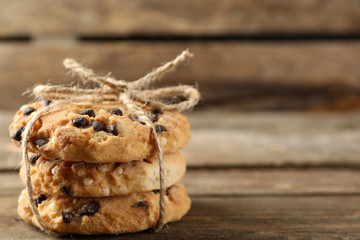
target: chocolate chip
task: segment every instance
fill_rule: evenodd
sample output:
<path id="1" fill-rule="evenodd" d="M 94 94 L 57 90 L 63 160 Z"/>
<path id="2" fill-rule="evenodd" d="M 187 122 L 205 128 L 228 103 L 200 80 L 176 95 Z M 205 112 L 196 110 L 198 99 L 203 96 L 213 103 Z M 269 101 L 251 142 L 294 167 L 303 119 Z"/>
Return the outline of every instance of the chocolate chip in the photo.
<path id="1" fill-rule="evenodd" d="M 139 121 L 138 116 L 134 115 L 130 115 L 127 117 L 133 121 Z"/>
<path id="2" fill-rule="evenodd" d="M 49 141 L 48 139 L 44 138 L 40 138 L 35 140 L 34 139 L 33 143 L 36 147 L 40 147 L 48 143 Z"/>
<path id="3" fill-rule="evenodd" d="M 34 155 L 30 157 L 29 161 L 33 166 L 35 164 L 38 159 L 39 159 L 41 155 Z"/>
<path id="4" fill-rule="evenodd" d="M 61 188 L 60 186 L 62 192 L 66 195 L 71 196 L 72 196 L 71 189 L 71 187 L 70 186 L 62 185 L 61 184 Z"/>
<path id="5" fill-rule="evenodd" d="M 43 202 L 47 198 L 45 194 L 41 194 L 37 196 L 34 198 L 34 199 L 36 206 L 37 206 Z"/>
<path id="6" fill-rule="evenodd" d="M 90 202 L 84 205 L 80 208 L 78 212 L 80 216 L 87 215 L 92 215 L 98 211 L 100 207 L 99 203 L 95 202 L 97 201 L 93 201 L 91 202 Z"/>
<path id="7" fill-rule="evenodd" d="M 102 123 L 98 121 L 92 121 L 92 122 L 91 124 L 96 132 L 103 131 L 107 132 L 106 126 Z"/>
<path id="8" fill-rule="evenodd" d="M 142 201 L 138 202 L 132 205 L 131 207 L 135 208 L 142 207 L 146 209 L 147 211 L 149 207 L 149 206 L 147 202 L 145 201 Z"/>
<path id="9" fill-rule="evenodd" d="M 73 213 L 65 211 L 61 211 L 62 218 L 64 223 L 69 223 L 73 221 L 75 217 L 75 215 Z"/>
<path id="10" fill-rule="evenodd" d="M 144 162 L 151 164 L 152 162 L 151 161 L 147 159 L 143 159 L 143 163 Z"/>
<path id="11" fill-rule="evenodd" d="M 164 113 L 159 109 L 155 109 L 151 111 L 153 112 L 149 114 L 148 115 L 148 116 L 152 122 L 154 122 L 158 121 L 159 115 Z"/>
<path id="12" fill-rule="evenodd" d="M 117 127 L 116 123 L 115 125 L 111 125 L 109 128 L 108 132 L 111 133 L 116 136 L 118 135 Z"/>
<path id="13" fill-rule="evenodd" d="M 89 108 L 87 109 L 86 109 L 78 113 L 80 115 L 88 115 L 90 117 L 95 117 L 95 113 L 93 109 Z"/>
<path id="14" fill-rule="evenodd" d="M 163 114 L 163 111 L 159 109 L 154 109 L 152 112 L 155 114 Z"/>
<path id="15" fill-rule="evenodd" d="M 156 125 L 155 128 L 157 133 L 159 133 L 167 131 L 166 127 L 162 125 Z"/>
<path id="16" fill-rule="evenodd" d="M 82 128 L 88 127 L 89 126 L 89 122 L 86 118 L 82 117 L 78 117 L 76 118 L 72 121 L 75 127 Z"/>
<path id="17" fill-rule="evenodd" d="M 160 189 L 155 189 L 157 190 L 152 190 L 152 192 L 156 194 L 159 193 L 160 193 Z M 168 195 L 169 195 L 169 189 L 166 189 L 165 194 Z"/>
<path id="18" fill-rule="evenodd" d="M 33 111 L 34 113 L 35 109 L 31 107 L 26 107 L 22 112 L 23 115 L 30 115 Z"/>
<path id="19" fill-rule="evenodd" d="M 150 113 L 152 114 L 148 114 L 149 119 L 153 122 L 156 122 L 158 120 L 158 116 L 160 116 L 156 113 Z"/>
<path id="20" fill-rule="evenodd" d="M 24 127 L 20 127 L 16 129 L 11 135 L 11 139 L 18 141 L 21 141 L 22 137 L 23 136 L 21 136 L 24 129 Z"/>
<path id="21" fill-rule="evenodd" d="M 122 116 L 123 114 L 122 110 L 118 108 L 114 108 L 110 110 L 110 114 L 115 115 Z"/>
<path id="22" fill-rule="evenodd" d="M 45 107 L 49 105 L 52 101 L 47 99 L 44 99 L 43 102 L 43 106 Z"/>
<path id="23" fill-rule="evenodd" d="M 140 124 L 145 125 L 146 125 L 145 122 L 143 122 L 139 120 L 138 116 L 134 115 L 130 115 L 127 117 L 133 121 L 139 122 Z"/>
<path id="24" fill-rule="evenodd" d="M 133 121 L 134 121 L 141 123 L 139 124 L 146 125 L 146 123 L 139 120 L 138 116 L 134 115 L 130 115 L 127 117 Z"/>

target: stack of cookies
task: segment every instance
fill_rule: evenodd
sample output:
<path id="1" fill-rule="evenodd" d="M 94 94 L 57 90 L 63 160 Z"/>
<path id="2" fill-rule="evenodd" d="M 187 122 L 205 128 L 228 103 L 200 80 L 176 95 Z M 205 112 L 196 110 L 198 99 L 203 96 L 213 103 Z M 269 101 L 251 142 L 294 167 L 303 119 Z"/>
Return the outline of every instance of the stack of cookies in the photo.
<path id="1" fill-rule="evenodd" d="M 55 107 L 41 116 L 34 125 L 30 138 L 29 150 L 30 170 L 35 201 L 42 220 L 49 229 L 61 233 L 90 234 L 114 234 L 139 231 L 154 227 L 159 217 L 159 200 L 160 196 L 159 169 L 154 138 L 150 128 L 122 104 L 113 102 L 96 103 L 92 102 L 79 102 Z M 186 171 L 185 157 L 178 151 L 189 141 L 189 124 L 185 116 L 175 111 L 162 111 L 145 106 L 141 106 L 154 124 L 164 153 L 164 173 L 166 189 L 164 223 L 181 219 L 190 208 L 190 201 L 185 188 L 180 182 Z M 30 103 L 22 107 L 16 114 L 10 128 L 11 139 L 20 148 L 24 127 L 38 109 L 48 105 L 50 101 Z M 27 190 L 25 188 L 19 197 L 18 212 L 22 219 L 29 224 L 38 225 L 30 206 Z M 24 163 L 21 165 L 20 176 L 25 183 L 25 174 Z"/>

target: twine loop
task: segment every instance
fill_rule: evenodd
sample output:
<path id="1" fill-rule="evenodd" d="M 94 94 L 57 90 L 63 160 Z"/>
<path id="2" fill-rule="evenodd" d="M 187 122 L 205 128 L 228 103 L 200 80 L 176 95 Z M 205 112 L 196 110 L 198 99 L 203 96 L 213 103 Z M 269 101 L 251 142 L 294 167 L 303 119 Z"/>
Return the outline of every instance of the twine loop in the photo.
<path id="1" fill-rule="evenodd" d="M 75 87 L 71 87 L 47 85 L 38 85 L 32 90 L 36 96 L 51 100 L 58 100 L 71 98 L 72 100 L 95 101 L 117 101 L 125 103 L 124 96 L 135 101 L 141 102 L 150 106 L 164 110 L 176 110 L 181 112 L 192 108 L 200 99 L 199 91 L 191 86 L 183 85 L 172 87 L 159 88 L 155 90 L 149 89 L 150 84 L 160 79 L 167 73 L 175 69 L 180 64 L 194 56 L 187 50 L 185 50 L 173 60 L 155 69 L 143 77 L 133 82 L 127 82 L 123 80 L 117 80 L 111 77 L 110 73 L 103 77 L 94 74 L 92 70 L 84 67 L 73 59 L 65 59 L 63 63 L 65 67 L 71 71 L 75 75 L 79 76 L 84 83 L 92 82 L 96 83 L 100 86 L 94 89 L 90 89 Z M 164 102 L 158 99 L 165 97 L 172 97 L 177 95 L 181 95 L 187 99 L 179 103 Z"/>
<path id="2" fill-rule="evenodd" d="M 159 217 L 155 227 L 155 231 L 160 231 L 164 224 L 165 204 L 164 206 L 165 192 L 163 158 L 163 154 L 158 136 L 154 124 L 149 117 L 135 102 L 139 102 L 154 108 L 161 110 L 176 110 L 180 112 L 193 108 L 200 99 L 200 94 L 193 86 L 183 85 L 154 89 L 150 89 L 150 84 L 160 79 L 167 73 L 173 70 L 180 64 L 186 61 L 194 55 L 187 50 L 185 50 L 173 60 L 168 62 L 161 66 L 154 69 L 143 77 L 133 82 L 128 82 L 112 78 L 110 73 L 105 76 L 98 76 L 92 70 L 85 67 L 72 59 L 65 59 L 63 64 L 73 75 L 77 75 L 84 83 L 96 83 L 99 87 L 90 88 L 72 87 L 68 87 L 60 85 L 38 85 L 32 90 L 36 97 L 52 100 L 50 105 L 39 110 L 36 113 L 27 124 L 23 132 L 22 149 L 22 157 L 25 164 L 26 176 L 26 181 L 31 209 L 36 218 L 41 230 L 49 234 L 57 234 L 50 230 L 42 220 L 34 200 L 33 189 L 31 182 L 30 167 L 28 153 L 28 149 L 30 134 L 35 123 L 40 116 L 54 107 L 75 101 L 89 101 L 94 102 L 113 101 L 123 103 L 126 107 L 137 115 L 139 119 L 151 128 L 151 132 L 154 138 L 159 162 L 160 195 L 159 204 Z M 181 102 L 162 101 L 163 98 L 172 99 L 177 96 L 181 96 L 186 99 Z"/>

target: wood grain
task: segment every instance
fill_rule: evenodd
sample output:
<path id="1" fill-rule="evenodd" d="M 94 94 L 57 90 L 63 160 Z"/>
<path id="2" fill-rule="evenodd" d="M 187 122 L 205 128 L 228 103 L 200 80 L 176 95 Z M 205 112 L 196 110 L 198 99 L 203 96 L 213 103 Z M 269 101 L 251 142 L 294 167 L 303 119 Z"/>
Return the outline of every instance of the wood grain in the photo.
<path id="1" fill-rule="evenodd" d="M 212 111 L 206 112 L 199 111 L 189 114 L 192 130 L 192 138 L 187 146 L 183 150 L 188 160 L 190 166 L 246 166 L 250 167 L 277 166 L 359 166 L 360 161 L 358 157 L 360 153 L 357 144 L 360 140 L 360 126 L 358 122 L 359 113 L 346 113 L 342 114 L 330 113 L 307 113 L 285 112 L 246 113 L 216 112 Z"/>
<path id="2" fill-rule="evenodd" d="M 61 63 L 66 58 L 74 58 L 93 69 L 96 73 L 104 75 L 111 71 L 116 78 L 132 81 L 139 78 L 161 63 L 171 60 L 184 49 L 189 48 L 196 56 L 189 65 L 179 67 L 177 71 L 171 73 L 164 78 L 164 85 L 183 83 L 198 84 L 207 108 L 219 104 L 230 104 L 237 106 L 250 101 L 246 97 L 253 94 L 253 98 L 260 98 L 257 89 L 262 89 L 266 86 L 270 86 L 274 89 L 284 87 L 291 87 L 295 89 L 319 87 L 337 92 L 344 88 L 352 92 L 360 90 L 360 73 L 359 68 L 360 44 L 356 42 L 281 43 L 254 43 L 220 42 L 198 43 L 148 42 L 90 43 L 85 44 L 62 42 L 41 42 L 32 44 L 0 44 L 0 109 L 13 109 L 26 102 L 26 97 L 21 97 L 22 92 L 37 83 L 45 83 L 49 80 L 55 84 L 66 84 L 76 80 L 66 76 L 66 72 Z M 315 106 L 319 95 L 313 94 L 312 99 Z M 284 88 L 281 91 L 286 93 L 288 89 Z M 306 103 L 308 97 L 303 94 Z"/>
<path id="3" fill-rule="evenodd" d="M 76 1 L 66 0 L 62 1 L 50 0 L 45 1 L 27 0 L 14 0 L 10 1 L 2 0 L 0 4 L 0 36 L 25 35 L 37 36 L 58 35 L 94 35 L 98 36 L 107 35 L 129 36 L 134 35 L 171 35 L 193 35 L 197 36 L 220 35 L 280 34 L 331 34 L 358 33 L 360 29 L 358 23 L 360 19 L 359 9 L 360 3 L 355 0 L 330 0 L 326 1 L 316 0 L 301 1 L 293 0 L 275 0 L 271 1 L 263 0 L 254 1 L 250 0 L 226 0 L 222 1 L 208 0 L 172 2 L 165 1 L 147 0 L 124 1 L 120 0 L 89 1 Z"/>

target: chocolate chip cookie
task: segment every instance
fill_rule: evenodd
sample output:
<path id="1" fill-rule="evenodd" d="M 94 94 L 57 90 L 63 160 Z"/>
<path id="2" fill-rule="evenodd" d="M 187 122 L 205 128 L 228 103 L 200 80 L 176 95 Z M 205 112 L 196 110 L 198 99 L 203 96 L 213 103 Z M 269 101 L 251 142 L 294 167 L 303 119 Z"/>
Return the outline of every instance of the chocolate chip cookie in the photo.
<path id="1" fill-rule="evenodd" d="M 39 118 L 33 128 L 30 138 L 29 151 L 39 154 L 49 159 L 58 158 L 68 161 L 81 161 L 102 163 L 111 162 L 126 162 L 137 160 L 154 158 L 156 155 L 156 150 L 153 136 L 150 127 L 143 124 L 135 114 L 128 109 L 122 104 L 113 102 L 94 103 L 92 102 L 81 102 L 68 104 L 54 108 Z M 159 137 L 162 149 L 164 154 L 176 152 L 184 146 L 189 140 L 189 124 L 185 116 L 175 111 L 162 111 L 145 106 L 141 106 L 154 124 L 156 125 L 156 131 Z M 17 112 L 9 129 L 12 140 L 17 146 L 21 145 L 22 134 L 24 127 L 36 111 L 45 104 L 41 102 L 37 102 L 25 105 Z"/>
<path id="2" fill-rule="evenodd" d="M 53 196 L 44 194 L 36 196 L 36 200 L 41 218 L 47 227 L 52 230 L 59 233 L 64 233 L 83 234 L 87 235 L 94 234 L 117 234 L 127 232 L 135 232 L 154 227 L 157 221 L 159 214 L 159 193 L 151 191 L 140 193 L 133 193 L 125 196 L 93 198 L 79 198 L 67 196 Z M 190 200 L 187 195 L 186 188 L 180 183 L 168 188 L 165 198 L 165 216 L 164 223 L 180 220 L 186 214 L 190 207 Z M 29 224 L 38 225 L 29 205 L 29 201 L 26 189 L 20 194 L 18 208 L 18 213 L 22 219 Z"/>
<path id="3" fill-rule="evenodd" d="M 64 161 L 59 159 L 54 159 L 50 160 L 38 155 L 32 155 L 30 158 L 31 167 L 30 171 L 32 180 L 34 194 L 38 194 L 43 193 L 49 195 L 62 195 L 84 197 L 95 197 L 125 195 L 136 192 L 144 192 L 159 189 L 159 167 L 157 159 L 147 159 L 123 163 L 93 163 Z M 179 152 L 164 155 L 164 174 L 166 187 L 170 187 L 177 182 L 184 176 L 186 169 L 186 164 L 184 156 Z M 25 183 L 25 170 L 23 165 L 20 170 L 20 176 Z"/>

